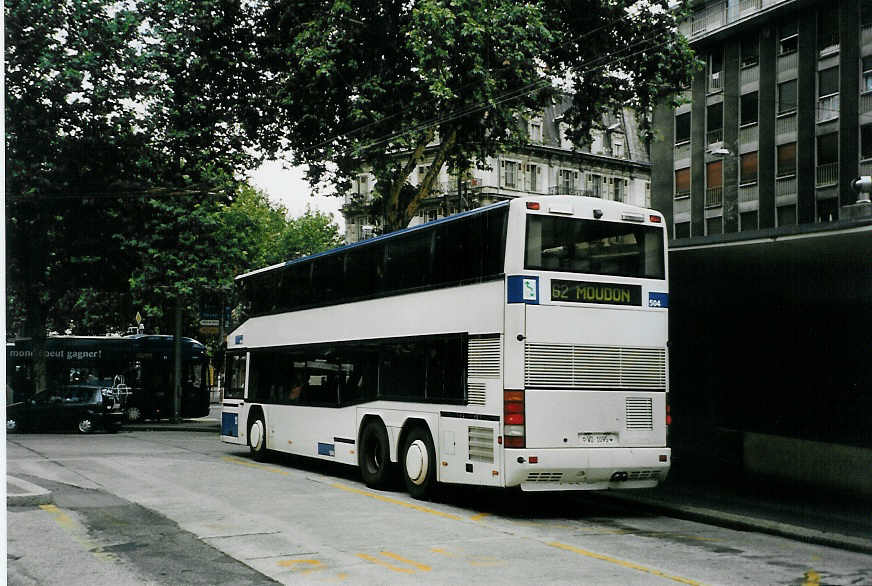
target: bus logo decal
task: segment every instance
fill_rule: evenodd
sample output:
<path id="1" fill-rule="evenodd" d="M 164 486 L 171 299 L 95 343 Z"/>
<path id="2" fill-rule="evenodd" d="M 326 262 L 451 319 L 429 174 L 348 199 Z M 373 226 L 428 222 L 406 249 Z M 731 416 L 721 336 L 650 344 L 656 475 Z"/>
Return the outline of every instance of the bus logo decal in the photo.
<path id="1" fill-rule="evenodd" d="M 334 444 L 323 443 L 319 442 L 318 445 L 318 455 L 324 455 L 328 456 L 335 457 L 335 449 Z"/>
<path id="2" fill-rule="evenodd" d="M 539 304 L 539 278 L 527 276 L 509 276 L 507 279 L 507 299 L 508 303 L 516 303 Z"/>

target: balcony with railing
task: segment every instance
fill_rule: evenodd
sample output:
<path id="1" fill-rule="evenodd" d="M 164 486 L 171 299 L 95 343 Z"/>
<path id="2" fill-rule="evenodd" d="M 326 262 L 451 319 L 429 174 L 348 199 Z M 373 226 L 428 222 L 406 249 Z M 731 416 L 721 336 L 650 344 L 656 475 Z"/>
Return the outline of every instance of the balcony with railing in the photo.
<path id="1" fill-rule="evenodd" d="M 758 201 L 758 195 L 759 191 L 758 186 L 756 182 L 742 185 L 739 186 L 738 201 L 742 203 L 754 202 Z"/>
<path id="2" fill-rule="evenodd" d="M 690 158 L 691 151 L 689 142 L 685 142 L 680 144 L 675 145 L 674 156 L 674 160 L 677 161 L 685 160 Z"/>
<path id="3" fill-rule="evenodd" d="M 788 0 L 743 0 L 727 2 L 723 0 L 708 3 L 705 7 L 695 10 L 692 16 L 679 24 L 679 32 L 685 36 L 694 39 L 698 38 L 715 31 L 734 22 L 748 18 L 776 4 L 787 1 Z"/>
<path id="4" fill-rule="evenodd" d="M 710 187 L 706 189 L 705 207 L 708 208 L 718 207 L 722 205 L 723 199 L 723 186 L 718 186 L 716 187 Z"/>
<path id="5" fill-rule="evenodd" d="M 776 197 L 796 196 L 797 191 L 796 175 L 787 175 L 787 176 L 776 177 L 775 192 Z"/>
<path id="6" fill-rule="evenodd" d="M 708 75 L 707 89 L 707 93 L 713 93 L 720 92 L 723 88 L 723 72 L 715 72 Z"/>
<path id="7" fill-rule="evenodd" d="M 872 159 L 868 159 L 866 160 L 860 161 L 859 165 L 859 169 L 858 176 L 872 176 Z"/>
<path id="8" fill-rule="evenodd" d="M 752 65 L 754 66 L 743 67 L 740 71 L 740 83 L 743 84 L 751 83 L 759 81 L 759 65 Z"/>
<path id="9" fill-rule="evenodd" d="M 706 144 L 710 145 L 716 143 L 723 142 L 723 129 L 721 128 L 709 130 L 706 134 Z"/>
<path id="10" fill-rule="evenodd" d="M 836 185 L 838 184 L 838 162 L 830 163 L 818 165 L 816 169 L 816 187 L 826 187 Z"/>
<path id="11" fill-rule="evenodd" d="M 839 94 L 837 93 L 818 98 L 817 109 L 817 122 L 824 122 L 835 119 L 839 117 Z"/>
<path id="12" fill-rule="evenodd" d="M 872 92 L 866 92 L 860 95 L 860 105 L 859 109 L 861 114 L 872 112 Z"/>
<path id="13" fill-rule="evenodd" d="M 798 63 L 798 52 L 796 51 L 791 52 L 779 55 L 777 61 L 777 71 L 779 74 L 788 72 L 797 69 Z"/>
<path id="14" fill-rule="evenodd" d="M 861 44 L 872 44 L 872 24 L 861 24 Z"/>
<path id="15" fill-rule="evenodd" d="M 751 145 L 758 142 L 759 136 L 759 127 L 757 123 L 749 124 L 740 127 L 739 132 L 739 145 Z"/>
<path id="16" fill-rule="evenodd" d="M 795 112 L 792 113 L 780 115 L 776 118 L 776 135 L 796 133 L 797 131 L 797 116 Z"/>

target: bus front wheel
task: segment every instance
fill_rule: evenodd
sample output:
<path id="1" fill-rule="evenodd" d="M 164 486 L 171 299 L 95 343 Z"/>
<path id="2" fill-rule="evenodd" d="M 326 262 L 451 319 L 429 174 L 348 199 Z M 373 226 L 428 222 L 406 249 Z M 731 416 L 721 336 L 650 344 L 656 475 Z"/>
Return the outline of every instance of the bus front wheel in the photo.
<path id="1" fill-rule="evenodd" d="M 415 427 L 408 434 L 405 439 L 401 460 L 403 468 L 403 476 L 407 490 L 411 496 L 417 499 L 425 499 L 431 496 L 435 485 L 436 468 L 435 451 L 430 433 L 421 427 Z"/>
<path id="2" fill-rule="evenodd" d="M 390 462 L 388 436 L 384 426 L 379 420 L 371 419 L 365 425 L 361 433 L 358 458 L 362 476 L 365 483 L 369 488 L 383 488 L 388 484 L 390 477 Z"/>
<path id="3" fill-rule="evenodd" d="M 266 459 L 266 429 L 263 417 L 259 415 L 252 423 L 248 432 L 248 440 L 252 459 L 256 461 L 261 462 Z"/>

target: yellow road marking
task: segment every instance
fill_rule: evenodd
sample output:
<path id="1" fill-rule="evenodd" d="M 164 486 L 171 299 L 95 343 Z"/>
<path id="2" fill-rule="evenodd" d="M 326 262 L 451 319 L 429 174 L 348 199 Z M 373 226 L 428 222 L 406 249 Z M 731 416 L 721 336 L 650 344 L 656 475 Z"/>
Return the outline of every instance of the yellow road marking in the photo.
<path id="1" fill-rule="evenodd" d="M 697 581 L 677 576 L 670 575 L 658 570 L 630 562 L 578 548 L 573 546 L 557 542 L 550 542 L 548 545 L 592 558 L 616 564 L 623 567 L 647 573 L 685 584 L 699 586 L 703 583 Z"/>
<path id="2" fill-rule="evenodd" d="M 40 509 L 52 515 L 56 523 L 69 533 L 72 539 L 77 543 L 92 553 L 95 557 L 104 561 L 113 562 L 119 561 L 117 556 L 112 553 L 103 551 L 101 546 L 87 537 L 82 535 L 84 532 L 79 524 L 72 518 L 55 505 L 51 504 L 39 505 Z"/>
<path id="3" fill-rule="evenodd" d="M 229 456 L 224 456 L 222 460 L 229 462 L 267 471 L 289 476 L 289 472 L 280 468 L 257 463 Z"/>
<path id="4" fill-rule="evenodd" d="M 469 519 L 473 521 L 478 521 L 485 517 L 490 516 L 490 513 L 479 513 L 470 517 Z"/>
<path id="5" fill-rule="evenodd" d="M 407 568 L 398 567 L 383 561 L 373 556 L 366 554 L 358 553 L 357 556 L 365 560 L 390 569 L 393 571 L 403 573 L 410 574 L 414 573 L 414 570 Z"/>
<path id="6" fill-rule="evenodd" d="M 818 573 L 813 570 L 808 570 L 804 575 L 805 581 L 803 582 L 803 586 L 819 586 L 821 577 Z"/>
<path id="7" fill-rule="evenodd" d="M 389 497 L 337 483 L 330 483 L 329 485 L 335 488 L 376 499 L 388 503 L 395 504 L 421 512 L 423 512 L 445 518 L 455 520 L 463 520 L 457 515 L 447 513 L 419 505 L 403 501 Z"/>
<path id="8" fill-rule="evenodd" d="M 412 566 L 422 571 L 430 571 L 433 569 L 431 567 L 426 565 L 415 562 L 411 560 L 406 559 L 398 555 L 388 551 L 382 551 L 381 555 Z"/>
<path id="9" fill-rule="evenodd" d="M 447 550 L 441 548 L 435 547 L 431 547 L 431 551 L 450 557 L 455 557 L 455 554 Z"/>
<path id="10" fill-rule="evenodd" d="M 276 563 L 280 566 L 289 568 L 297 573 L 306 574 L 323 569 L 324 569 L 324 565 L 319 560 L 311 559 L 297 559 L 293 560 L 282 560 Z M 304 567 L 304 565 L 312 566 L 310 567 Z"/>

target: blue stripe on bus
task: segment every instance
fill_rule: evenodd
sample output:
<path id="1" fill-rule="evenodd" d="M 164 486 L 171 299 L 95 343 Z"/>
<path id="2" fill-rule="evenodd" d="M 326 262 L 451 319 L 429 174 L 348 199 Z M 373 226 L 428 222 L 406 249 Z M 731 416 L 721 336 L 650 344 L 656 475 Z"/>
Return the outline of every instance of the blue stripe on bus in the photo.
<path id="1" fill-rule="evenodd" d="M 319 442 L 318 445 L 318 455 L 324 455 L 334 457 L 335 455 L 335 449 L 334 444 L 323 443 Z"/>

